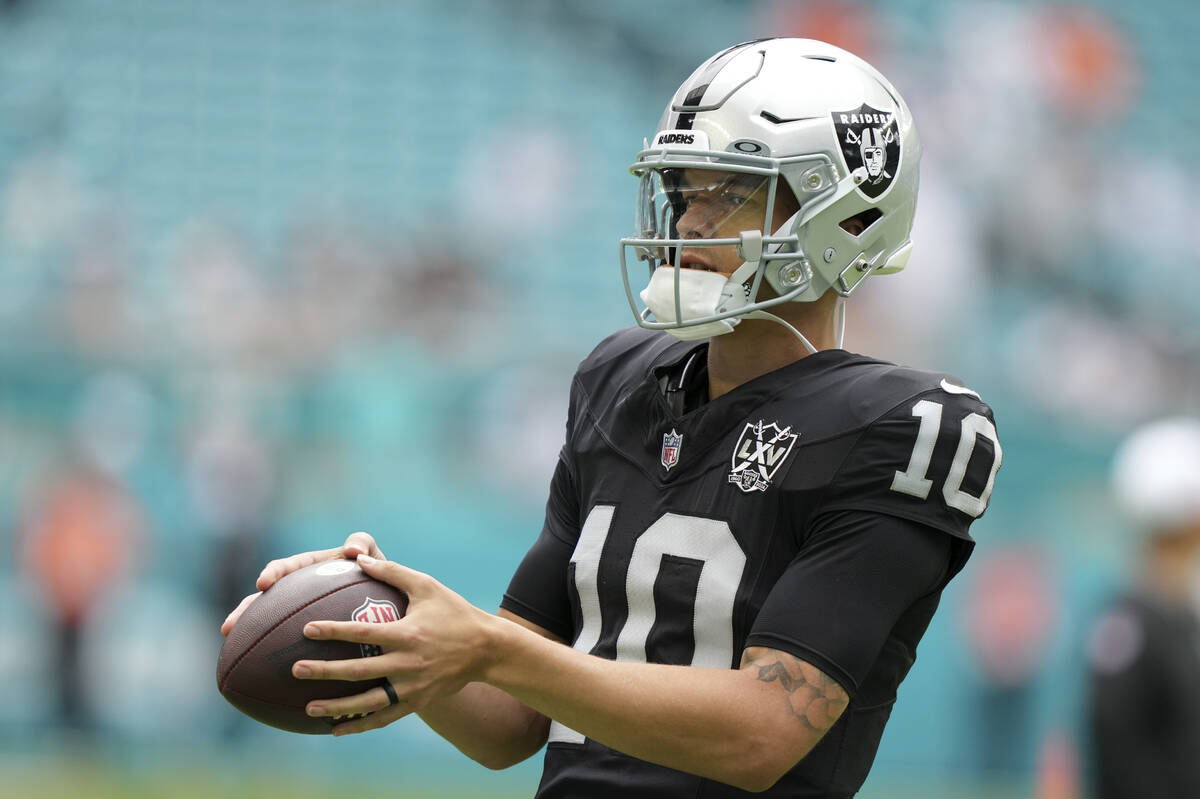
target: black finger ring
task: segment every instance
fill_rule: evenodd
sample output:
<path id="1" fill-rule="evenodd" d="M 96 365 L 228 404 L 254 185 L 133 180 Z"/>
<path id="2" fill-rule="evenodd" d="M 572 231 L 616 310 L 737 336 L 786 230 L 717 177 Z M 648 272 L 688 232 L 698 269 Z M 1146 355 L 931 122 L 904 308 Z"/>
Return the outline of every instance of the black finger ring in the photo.
<path id="1" fill-rule="evenodd" d="M 399 703 L 399 698 L 395 690 L 390 681 L 385 679 L 381 686 L 388 697 L 389 701 L 389 705 L 395 705 Z"/>

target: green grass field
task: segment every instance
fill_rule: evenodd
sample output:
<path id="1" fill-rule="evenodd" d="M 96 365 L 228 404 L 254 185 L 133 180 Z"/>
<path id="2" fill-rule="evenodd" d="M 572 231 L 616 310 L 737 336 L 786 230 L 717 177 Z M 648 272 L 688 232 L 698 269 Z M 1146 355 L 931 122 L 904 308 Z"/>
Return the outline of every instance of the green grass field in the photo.
<path id="1" fill-rule="evenodd" d="M 34 766 L 9 762 L 0 767 L 3 795 L 9 799 L 324 799 L 346 791 L 345 775 L 337 777 L 333 765 L 327 778 L 302 780 L 287 776 L 267 777 L 271 770 L 266 766 L 252 774 L 220 773 L 213 767 L 196 770 L 143 769 L 136 773 L 103 763 L 65 763 L 52 761 Z M 858 799 L 1028 799 L 1029 793 L 1012 786 L 890 785 L 870 780 Z M 402 783 L 387 785 L 382 775 L 373 775 L 368 779 L 359 780 L 353 792 L 355 799 L 528 799 L 526 794 L 499 794 L 490 790 L 452 792 Z"/>
<path id="2" fill-rule="evenodd" d="M 3 775 L 3 796 L 13 799 L 324 799 L 347 791 L 344 783 L 339 786 L 335 780 L 299 781 L 286 777 L 270 778 L 260 774 L 246 779 L 202 773 L 158 773 L 138 775 L 103 768 L 73 768 L 44 774 L 22 769 Z M 354 787 L 354 799 L 482 799 L 491 793 L 448 793 L 413 787 L 386 788 L 377 782 Z M 517 799 L 516 796 L 502 796 L 495 799 Z"/>

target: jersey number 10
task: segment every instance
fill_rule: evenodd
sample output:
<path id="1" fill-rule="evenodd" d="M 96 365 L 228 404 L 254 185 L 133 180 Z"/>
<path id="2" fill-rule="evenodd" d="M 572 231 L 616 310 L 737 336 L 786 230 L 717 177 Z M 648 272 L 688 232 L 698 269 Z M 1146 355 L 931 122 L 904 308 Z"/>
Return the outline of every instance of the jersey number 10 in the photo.
<path id="1" fill-rule="evenodd" d="M 962 419 L 959 441 L 948 473 L 942 487 L 942 495 L 946 504 L 974 518 L 980 516 L 986 508 L 993 488 L 996 474 L 1001 464 L 1002 453 L 994 425 L 985 417 L 977 413 L 970 413 Z M 913 405 L 912 414 L 920 419 L 918 434 L 907 468 L 903 471 L 895 471 L 891 489 L 923 500 L 928 498 L 934 482 L 927 477 L 941 426 L 944 406 L 940 403 L 929 400 L 921 400 Z M 991 440 L 994 450 L 994 456 L 985 486 L 978 497 L 963 490 L 962 485 L 980 434 Z"/>
<path id="2" fill-rule="evenodd" d="M 631 662 L 646 662 L 648 648 L 653 649 L 658 618 L 654 589 L 664 563 L 690 562 L 699 566 L 691 617 L 694 646 L 689 665 L 730 668 L 734 654 L 732 621 L 736 592 L 744 572 L 747 558 L 726 521 L 665 512 L 638 537 L 629 560 L 624 589 L 629 612 L 616 640 L 616 660 Z M 588 513 L 572 556 L 573 578 L 580 604 L 582 625 L 573 647 L 589 654 L 601 638 L 602 617 L 598 583 L 601 555 L 611 529 L 616 508 L 611 505 L 597 505 Z M 585 736 L 557 722 L 551 722 L 549 742 L 583 744 Z"/>
<path id="3" fill-rule="evenodd" d="M 624 588 L 629 614 L 616 640 L 616 660 L 631 662 L 646 662 L 658 615 L 653 588 L 665 561 L 692 561 L 700 566 L 693 607 L 692 620 L 695 646 L 689 665 L 724 668 L 732 667 L 733 649 L 732 618 L 736 593 L 745 569 L 746 557 L 726 521 L 666 512 L 638 537 L 629 561 Z M 1001 451 L 993 424 L 980 414 L 970 413 L 962 421 L 959 442 L 941 493 L 948 505 L 976 518 L 985 510 L 1001 460 Z M 601 556 L 613 523 L 616 506 L 599 504 L 590 510 L 571 558 L 574 584 L 579 598 L 582 624 L 573 648 L 590 653 L 601 637 L 602 617 L 598 583 Z M 944 405 L 925 399 L 915 403 L 912 412 L 921 422 L 907 469 L 895 472 L 891 489 L 922 499 L 928 498 L 933 482 L 927 477 L 941 425 Z M 991 439 L 995 452 L 986 486 L 978 497 L 961 489 L 979 435 Z M 551 722 L 549 742 L 583 744 L 585 736 L 557 722 Z"/>

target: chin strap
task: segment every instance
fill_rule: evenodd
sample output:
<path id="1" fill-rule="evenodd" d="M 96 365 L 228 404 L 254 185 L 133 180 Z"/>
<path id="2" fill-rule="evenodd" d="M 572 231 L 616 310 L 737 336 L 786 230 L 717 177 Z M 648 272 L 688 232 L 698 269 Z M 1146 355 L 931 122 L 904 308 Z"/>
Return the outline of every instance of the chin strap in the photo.
<path id="1" fill-rule="evenodd" d="M 730 275 L 724 288 L 717 308 L 718 312 L 722 312 L 745 305 L 750 301 L 749 293 L 751 286 L 746 285 L 758 271 L 759 261 L 753 260 L 745 262 Z"/>
<path id="2" fill-rule="evenodd" d="M 750 301 L 748 294 L 751 288 L 745 285 L 757 272 L 762 254 L 762 234 L 756 231 L 744 231 L 740 234 L 741 242 L 738 247 L 738 254 L 746 260 L 729 278 L 718 307 L 720 312 Z M 802 344 L 811 355 L 819 352 L 808 339 L 795 327 L 777 315 L 760 309 L 744 315 L 744 318 L 755 318 L 773 321 L 786 327 Z M 839 294 L 836 300 L 834 315 L 836 346 L 839 350 L 843 346 L 846 320 L 845 298 Z M 736 324 L 737 316 L 729 320 L 730 324 Z"/>
<path id="3" fill-rule="evenodd" d="M 846 302 L 845 297 L 839 295 L 836 301 L 835 311 L 836 321 L 836 346 L 839 350 L 843 348 L 844 337 L 846 324 Z"/>
<path id="4" fill-rule="evenodd" d="M 810 354 L 816 354 L 819 350 L 796 328 L 788 322 L 777 315 L 762 310 L 758 310 L 745 315 L 746 318 L 766 319 L 777 323 L 788 329 L 802 344 Z M 839 296 L 836 301 L 835 312 L 836 348 L 843 348 L 846 318 L 845 299 Z"/>
<path id="5" fill-rule="evenodd" d="M 783 326 L 796 336 L 810 354 L 815 354 L 819 351 L 812 344 L 802 333 L 787 321 L 778 316 L 762 310 L 758 310 L 745 315 L 745 318 L 753 318 L 770 320 Z"/>

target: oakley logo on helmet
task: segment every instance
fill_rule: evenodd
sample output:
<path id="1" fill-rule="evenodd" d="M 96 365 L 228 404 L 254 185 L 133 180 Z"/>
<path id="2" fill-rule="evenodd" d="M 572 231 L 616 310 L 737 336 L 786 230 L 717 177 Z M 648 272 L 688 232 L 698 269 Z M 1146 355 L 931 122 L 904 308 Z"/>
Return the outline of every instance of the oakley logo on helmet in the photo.
<path id="1" fill-rule="evenodd" d="M 898 127 L 893 115 L 864 104 L 857 109 L 833 113 L 832 117 L 846 165 L 859 191 L 871 199 L 877 198 L 889 188 L 898 169 L 901 149 Z"/>
<path id="2" fill-rule="evenodd" d="M 734 142 L 730 144 L 728 150 L 748 154 L 767 154 L 767 147 L 761 142 L 746 139 L 742 139 Z"/>

